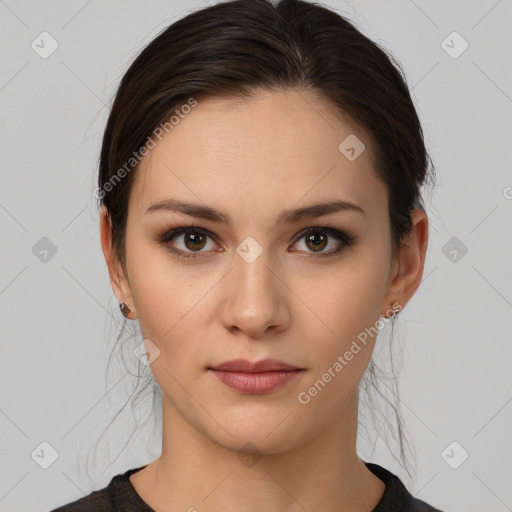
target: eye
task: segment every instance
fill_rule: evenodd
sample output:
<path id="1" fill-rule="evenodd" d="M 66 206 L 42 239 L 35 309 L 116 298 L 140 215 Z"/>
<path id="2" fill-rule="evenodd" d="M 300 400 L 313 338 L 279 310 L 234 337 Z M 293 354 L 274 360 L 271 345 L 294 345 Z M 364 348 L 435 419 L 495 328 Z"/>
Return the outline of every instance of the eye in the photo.
<path id="1" fill-rule="evenodd" d="M 165 231 L 162 235 L 157 237 L 157 241 L 164 246 L 172 253 L 182 258 L 191 258 L 196 257 L 196 253 L 206 252 L 209 250 L 216 250 L 220 252 L 219 247 L 213 240 L 213 234 L 202 228 L 191 226 L 185 226 Z M 332 228 L 320 227 L 309 227 L 298 234 L 294 247 L 298 242 L 302 242 L 306 250 L 300 249 L 300 252 L 306 252 L 310 255 L 322 257 L 334 256 L 340 252 L 343 248 L 351 246 L 356 238 L 341 231 Z M 323 251 L 331 245 L 335 245 L 329 251 Z M 298 252 L 295 247 L 291 252 Z M 212 241 L 208 247 L 208 240 Z M 330 244 L 332 238 L 334 243 Z"/>
<path id="2" fill-rule="evenodd" d="M 213 240 L 209 247 L 207 242 L 211 236 L 205 229 L 191 226 L 168 230 L 158 237 L 158 242 L 163 245 L 171 252 L 176 254 L 177 256 L 185 258 L 194 257 L 196 252 L 207 252 L 201 250 L 205 248 L 208 250 L 214 250 L 218 249 L 218 245 Z"/>
<path id="3" fill-rule="evenodd" d="M 336 229 L 320 227 L 310 227 L 300 233 L 297 240 L 303 243 L 303 247 L 305 247 L 305 252 L 323 257 L 332 256 L 336 255 L 345 247 L 351 246 L 356 238 Z M 327 251 L 323 250 L 330 245 L 335 245 L 334 247 Z M 335 239 L 334 243 L 330 244 L 331 240 L 329 239 Z"/>

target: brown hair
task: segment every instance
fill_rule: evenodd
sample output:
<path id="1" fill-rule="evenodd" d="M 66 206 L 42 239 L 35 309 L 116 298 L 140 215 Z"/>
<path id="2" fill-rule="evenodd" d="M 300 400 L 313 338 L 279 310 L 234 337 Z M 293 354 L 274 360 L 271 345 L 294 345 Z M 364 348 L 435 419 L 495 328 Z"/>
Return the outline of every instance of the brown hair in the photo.
<path id="1" fill-rule="evenodd" d="M 115 96 L 104 134 L 100 156 L 98 185 L 100 204 L 106 206 L 112 222 L 112 234 L 115 253 L 121 263 L 125 263 L 125 234 L 129 194 L 137 167 L 133 154 L 146 144 L 156 129 L 193 100 L 222 96 L 250 96 L 258 89 L 273 91 L 299 87 L 310 89 L 333 105 L 334 111 L 356 123 L 370 136 L 375 170 L 382 181 L 387 185 L 392 254 L 396 255 L 403 238 L 411 229 L 411 211 L 416 208 L 424 209 L 420 189 L 427 179 L 434 177 L 434 169 L 425 147 L 422 129 L 400 66 L 393 57 L 363 34 L 341 15 L 318 4 L 299 0 L 283 0 L 277 3 L 264 0 L 232 0 L 195 11 L 166 28 L 143 49 L 123 76 Z M 397 414 L 402 459 L 403 451 L 400 419 Z M 369 378 L 376 377 L 373 361 L 368 370 Z"/>

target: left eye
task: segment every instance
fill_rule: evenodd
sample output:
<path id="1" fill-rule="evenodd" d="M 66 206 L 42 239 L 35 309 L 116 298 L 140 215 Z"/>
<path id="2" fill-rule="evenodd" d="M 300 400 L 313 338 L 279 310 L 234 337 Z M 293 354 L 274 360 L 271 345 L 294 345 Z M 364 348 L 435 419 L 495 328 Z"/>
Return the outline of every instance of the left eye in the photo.
<path id="1" fill-rule="evenodd" d="M 351 246 L 355 238 L 335 229 L 316 227 L 314 228 L 309 228 L 299 234 L 298 241 L 303 241 L 303 243 L 306 248 L 305 252 L 317 253 L 322 256 L 329 256 L 340 252 L 343 247 Z M 325 252 L 324 250 L 329 244 L 330 238 L 334 238 L 337 242 L 331 250 Z"/>
<path id="2" fill-rule="evenodd" d="M 338 247 L 343 240 L 340 232 L 339 234 L 338 234 L 330 230 L 310 229 L 309 230 L 300 234 L 298 241 L 303 243 L 306 248 L 306 253 L 309 250 L 314 253 L 322 252 L 329 244 L 330 239 L 333 238 L 338 241 Z M 334 249 L 336 252 L 336 244 L 334 244 Z"/>

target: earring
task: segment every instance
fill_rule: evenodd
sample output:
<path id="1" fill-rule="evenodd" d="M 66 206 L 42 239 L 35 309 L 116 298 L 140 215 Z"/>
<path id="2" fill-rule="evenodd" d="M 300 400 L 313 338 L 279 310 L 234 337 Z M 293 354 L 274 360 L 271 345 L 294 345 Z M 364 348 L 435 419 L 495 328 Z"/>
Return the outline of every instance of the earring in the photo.
<path id="1" fill-rule="evenodd" d="M 392 305 L 392 315 L 388 317 L 381 314 L 380 317 L 386 319 L 391 319 L 391 321 L 397 320 L 396 319 L 401 310 L 400 306 L 398 309 L 394 309 Z"/>
<path id="2" fill-rule="evenodd" d="M 121 312 L 127 319 L 128 317 L 128 316 L 131 311 L 127 305 L 123 302 L 122 301 L 119 305 Z"/>

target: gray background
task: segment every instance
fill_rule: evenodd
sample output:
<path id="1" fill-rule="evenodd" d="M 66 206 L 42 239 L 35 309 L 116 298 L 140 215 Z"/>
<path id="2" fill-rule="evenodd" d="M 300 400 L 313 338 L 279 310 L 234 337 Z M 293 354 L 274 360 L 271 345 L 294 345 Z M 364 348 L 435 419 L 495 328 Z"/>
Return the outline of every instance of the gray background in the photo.
<path id="1" fill-rule="evenodd" d="M 116 358 L 105 381 L 107 359 L 115 342 L 121 320 L 99 244 L 97 210 L 93 192 L 100 142 L 112 96 L 124 71 L 140 49 L 170 22 L 207 3 L 200 1 L 44 1 L 0 0 L 0 43 L 1 167 L 0 210 L 1 236 L 0 299 L 2 347 L 0 417 L 0 511 L 46 511 L 106 485 L 112 476 L 155 459 L 159 454 L 159 434 L 148 422 L 123 448 L 140 416 L 132 417 L 130 406 L 115 420 L 100 444 L 97 461 L 87 473 L 84 461 L 103 430 L 131 393 L 133 380 Z M 405 421 L 416 448 L 417 471 L 410 480 L 380 442 L 371 456 L 369 442 L 360 441 L 360 454 L 396 472 L 416 496 L 449 511 L 512 511 L 512 437 L 511 335 L 512 281 L 511 251 L 512 190 L 510 129 L 512 105 L 512 1 L 461 1 L 356 0 L 351 3 L 331 0 L 326 3 L 354 21 L 361 30 L 393 53 L 404 66 L 439 177 L 435 194 L 427 199 L 431 236 L 422 285 L 398 319 L 395 337 L 402 349 L 401 396 Z M 45 30 L 58 42 L 58 49 L 44 60 L 30 45 Z M 442 43 L 455 30 L 470 46 L 459 56 L 463 41 L 457 36 Z M 59 456 L 45 470 L 40 466 L 51 462 L 52 448 Z M 464 450 L 470 455 L 462 464 Z"/>

